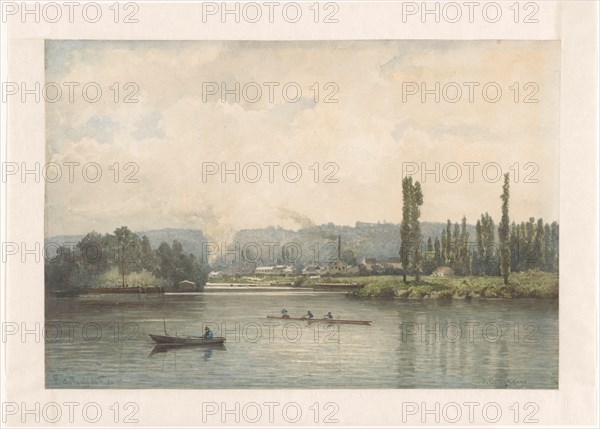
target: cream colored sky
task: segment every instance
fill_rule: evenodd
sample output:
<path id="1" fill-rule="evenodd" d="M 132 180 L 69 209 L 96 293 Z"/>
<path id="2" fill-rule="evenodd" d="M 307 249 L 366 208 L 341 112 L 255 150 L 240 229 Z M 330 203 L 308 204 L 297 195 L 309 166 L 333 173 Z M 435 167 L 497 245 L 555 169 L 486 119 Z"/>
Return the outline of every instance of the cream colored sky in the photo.
<path id="1" fill-rule="evenodd" d="M 287 214 L 295 212 L 317 223 L 401 222 L 401 197 L 402 163 L 415 162 L 433 168 L 435 164 L 478 162 L 473 183 L 469 183 L 467 166 L 462 167 L 463 178 L 456 183 L 435 182 L 431 174 L 423 184 L 422 221 L 458 221 L 465 214 L 470 224 L 486 211 L 499 220 L 501 183 L 488 183 L 481 172 L 483 164 L 495 162 L 506 172 L 518 162 L 521 177 L 511 184 L 511 218 L 520 221 L 532 216 L 558 221 L 559 69 L 559 42 L 471 41 L 191 42 L 122 42 L 48 41 L 46 45 L 46 82 L 98 82 L 104 91 L 99 103 L 87 103 L 78 91 L 72 103 L 64 95 L 60 102 L 46 104 L 47 128 L 47 162 L 98 162 L 104 174 L 98 183 L 85 182 L 77 169 L 73 184 L 66 179 L 66 167 L 61 180 L 46 187 L 46 235 L 77 234 L 92 231 L 107 232 L 122 224 L 136 230 L 176 227 L 202 228 L 215 239 L 228 239 L 235 230 L 273 225 L 296 228 L 300 225 Z M 274 183 L 268 183 L 266 166 L 259 183 L 235 183 L 230 175 L 226 184 L 213 175 L 203 184 L 202 167 L 204 162 L 228 163 L 297 162 L 302 168 L 302 178 L 296 184 L 284 181 L 280 167 L 275 170 Z M 216 94 L 203 101 L 203 82 L 258 83 L 264 89 L 260 103 L 236 103 L 231 95 L 224 104 Z M 464 91 L 459 102 L 435 102 L 432 95 L 422 104 L 419 94 L 403 102 L 403 87 L 407 82 L 426 83 L 429 88 L 455 81 Z M 139 87 L 138 103 L 115 103 L 109 86 L 118 81 L 121 85 L 134 81 Z M 311 84 L 319 82 L 321 98 L 328 92 L 323 86 L 328 82 L 336 82 L 338 103 L 314 102 Z M 284 100 L 280 88 L 288 82 L 298 82 L 304 94 L 295 104 Z M 496 104 L 482 99 L 482 85 L 495 81 L 504 92 Z M 125 162 L 138 164 L 137 183 L 123 183 Z M 325 162 L 338 164 L 337 183 L 323 183 Z M 528 81 L 538 84 L 537 103 L 523 103 Z M 535 171 L 524 164 L 533 162 L 540 168 L 533 177 L 540 183 L 523 183 L 527 175 Z M 266 82 L 278 82 L 274 103 L 269 102 Z M 478 82 L 473 103 L 469 102 L 466 82 Z M 311 167 L 317 161 L 322 166 L 319 184 L 314 182 Z M 120 161 L 122 174 L 116 184 L 110 166 Z M 520 101 L 515 103 L 511 84 L 520 83 Z"/>

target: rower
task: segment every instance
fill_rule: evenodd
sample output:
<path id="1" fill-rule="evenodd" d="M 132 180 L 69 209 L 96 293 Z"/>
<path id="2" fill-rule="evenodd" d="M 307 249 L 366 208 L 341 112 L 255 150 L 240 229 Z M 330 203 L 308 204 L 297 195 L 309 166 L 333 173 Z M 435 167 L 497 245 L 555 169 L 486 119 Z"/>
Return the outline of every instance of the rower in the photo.
<path id="1" fill-rule="evenodd" d="M 208 340 L 212 340 L 213 338 L 213 333 L 207 325 L 205 328 L 204 339 Z"/>
<path id="2" fill-rule="evenodd" d="M 307 312 L 305 316 L 303 317 L 305 318 L 312 319 L 314 317 L 311 311 L 309 310 L 307 310 Z"/>
<path id="3" fill-rule="evenodd" d="M 287 310 L 285 308 L 281 310 L 281 317 L 284 318 L 288 318 L 290 317 Z"/>
<path id="4" fill-rule="evenodd" d="M 333 316 L 331 312 L 328 312 L 324 317 L 329 319 L 333 319 Z"/>

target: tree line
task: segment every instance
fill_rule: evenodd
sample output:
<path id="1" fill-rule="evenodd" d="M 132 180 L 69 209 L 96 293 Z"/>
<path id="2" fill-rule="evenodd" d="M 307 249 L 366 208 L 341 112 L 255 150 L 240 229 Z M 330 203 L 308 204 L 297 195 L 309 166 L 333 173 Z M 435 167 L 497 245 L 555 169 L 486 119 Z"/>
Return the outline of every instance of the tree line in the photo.
<path id="1" fill-rule="evenodd" d="M 502 276 L 507 285 L 510 273 L 531 270 L 550 272 L 558 272 L 559 264 L 559 226 L 557 222 L 545 223 L 543 219 L 536 219 L 532 217 L 526 222 L 517 223 L 509 219 L 509 177 L 507 173 L 504 178 L 502 197 L 502 216 L 498 226 L 487 212 L 481 215 L 475 226 L 476 236 L 471 238 L 467 228 L 467 220 L 464 215 L 460 223 L 448 220 L 445 228 L 435 238 L 429 237 L 425 244 L 418 228 L 420 207 L 423 203 L 423 196 L 419 182 L 413 183 L 410 178 L 403 179 L 403 217 L 401 227 L 401 247 L 400 254 L 404 270 L 404 282 L 407 274 L 414 275 L 417 281 L 422 273 L 431 274 L 437 267 L 444 266 L 450 267 L 458 276 L 479 275 Z"/>
<path id="2" fill-rule="evenodd" d="M 115 230 L 113 234 L 101 234 L 91 231 L 74 246 L 59 245 L 55 256 L 45 261 L 45 283 L 47 289 L 54 290 L 78 287 L 131 286 L 151 286 L 176 287 L 181 280 L 191 280 L 201 287 L 206 283 L 208 267 L 193 254 L 184 252 L 181 243 L 175 241 L 170 245 L 163 241 L 157 249 L 153 249 L 147 237 L 140 237 L 124 226 Z"/>

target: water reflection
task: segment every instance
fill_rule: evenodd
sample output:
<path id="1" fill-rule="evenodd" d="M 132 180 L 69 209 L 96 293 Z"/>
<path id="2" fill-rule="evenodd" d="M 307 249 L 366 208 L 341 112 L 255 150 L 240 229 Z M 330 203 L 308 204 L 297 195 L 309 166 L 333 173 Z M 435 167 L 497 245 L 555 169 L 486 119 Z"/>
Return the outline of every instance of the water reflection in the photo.
<path id="1" fill-rule="evenodd" d="M 212 357 L 213 350 L 226 350 L 225 344 L 205 345 L 167 345 L 159 344 L 155 345 L 148 356 L 151 357 L 159 353 L 165 353 L 169 351 L 185 350 L 196 349 L 201 349 L 204 353 L 204 359 L 207 360 Z"/>

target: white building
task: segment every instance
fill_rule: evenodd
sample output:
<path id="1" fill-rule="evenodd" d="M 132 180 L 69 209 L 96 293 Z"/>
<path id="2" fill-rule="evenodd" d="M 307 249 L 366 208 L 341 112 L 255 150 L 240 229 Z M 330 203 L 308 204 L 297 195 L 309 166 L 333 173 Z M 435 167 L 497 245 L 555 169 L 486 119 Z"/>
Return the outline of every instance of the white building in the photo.
<path id="1" fill-rule="evenodd" d="M 293 275 L 294 272 L 293 267 L 289 266 L 281 265 L 277 265 L 275 266 L 262 266 L 256 267 L 255 272 L 254 270 L 255 275 L 270 276 L 268 275 L 275 276 L 286 276 Z"/>

